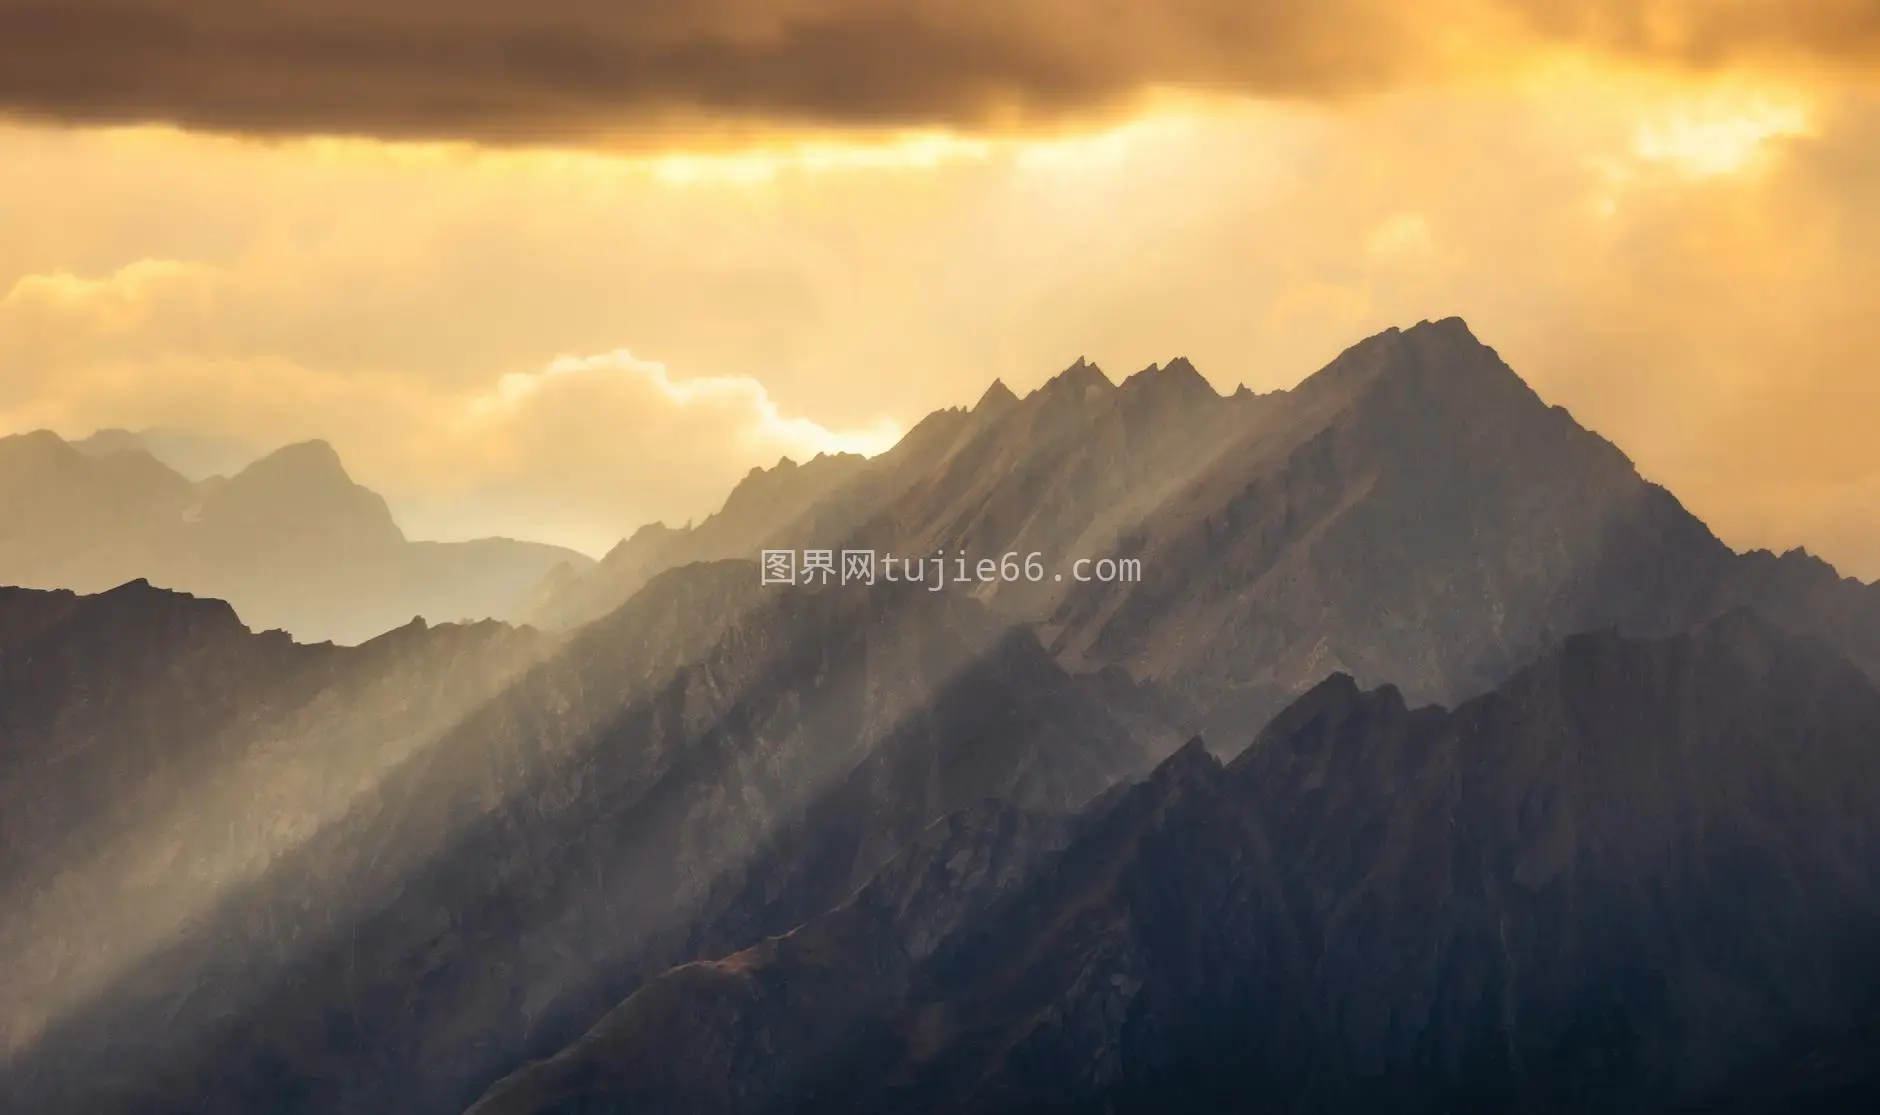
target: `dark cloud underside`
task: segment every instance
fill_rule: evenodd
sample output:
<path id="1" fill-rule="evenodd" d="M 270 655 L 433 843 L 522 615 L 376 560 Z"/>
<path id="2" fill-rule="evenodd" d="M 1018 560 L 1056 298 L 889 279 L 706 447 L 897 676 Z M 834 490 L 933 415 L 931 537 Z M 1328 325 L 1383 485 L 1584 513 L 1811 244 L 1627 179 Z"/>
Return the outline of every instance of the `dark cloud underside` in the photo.
<path id="1" fill-rule="evenodd" d="M 1437 0 L 1419 5 L 1378 0 L 886 0 L 510 0 L 407 0 L 394 6 L 374 0 L 0 0 L 0 111 L 73 122 L 165 121 L 214 130 L 510 140 L 581 140 L 730 121 L 837 126 L 1016 124 L 1113 108 L 1151 87 L 1174 86 L 1314 97 L 1361 91 L 1479 65 L 1549 40 L 1700 66 L 1755 56 L 1863 66 L 1880 53 L 1880 5 L 1871 0 L 1681 0 L 1641 5 L 1610 0 Z"/>

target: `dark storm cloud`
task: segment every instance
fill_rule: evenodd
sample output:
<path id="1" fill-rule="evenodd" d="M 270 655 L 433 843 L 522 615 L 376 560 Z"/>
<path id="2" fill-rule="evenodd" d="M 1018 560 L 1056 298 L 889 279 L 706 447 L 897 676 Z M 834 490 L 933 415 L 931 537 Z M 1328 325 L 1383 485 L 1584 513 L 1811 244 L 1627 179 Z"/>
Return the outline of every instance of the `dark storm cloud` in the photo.
<path id="1" fill-rule="evenodd" d="M 1335 20 L 1278 5 L 1186 0 L 1171 7 L 1086 0 L 968 0 L 948 4 L 726 0 L 608 4 L 578 0 L 466 4 L 420 0 L 397 7 L 351 0 L 322 4 L 65 0 L 39 4 L 0 0 L 0 102 L 20 112 L 77 121 L 161 119 L 210 128 L 266 132 L 326 131 L 489 138 L 583 135 L 605 130 L 725 117 L 828 124 L 977 124 L 1015 113 L 1051 116 L 1110 103 L 1153 81 L 1200 81 L 1308 89 L 1343 87 L 1390 71 L 1391 59 L 1376 41 L 1341 41 Z"/>
<path id="2" fill-rule="evenodd" d="M 1643 5 L 1607 0 L 1439 0 L 1418 4 L 1373 0 L 928 0 L 404 0 L 0 0 L 0 111 L 72 122 L 167 121 L 193 127 L 255 133 L 323 132 L 495 140 L 587 139 L 720 123 L 997 126 L 1111 108 L 1150 87 L 1171 86 L 1324 97 L 1485 64 L 1548 39 L 1701 65 L 1769 51 L 1842 62 L 1870 60 L 1880 33 L 1880 7 L 1871 0 L 1693 0 Z"/>

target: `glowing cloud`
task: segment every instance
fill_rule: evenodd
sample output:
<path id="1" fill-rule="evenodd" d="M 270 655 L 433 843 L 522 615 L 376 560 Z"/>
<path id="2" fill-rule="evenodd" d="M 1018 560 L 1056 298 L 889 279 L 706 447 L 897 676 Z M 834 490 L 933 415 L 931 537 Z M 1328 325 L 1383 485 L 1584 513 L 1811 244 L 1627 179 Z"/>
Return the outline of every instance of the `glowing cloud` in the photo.
<path id="1" fill-rule="evenodd" d="M 1724 175 L 1742 170 L 1766 144 L 1773 139 L 1809 135 L 1812 124 L 1807 109 L 1796 103 L 1779 103 L 1764 96 L 1725 95 L 1716 95 L 1675 107 L 1640 124 L 1635 134 L 1635 150 L 1642 159 L 1673 164 L 1696 176 Z"/>

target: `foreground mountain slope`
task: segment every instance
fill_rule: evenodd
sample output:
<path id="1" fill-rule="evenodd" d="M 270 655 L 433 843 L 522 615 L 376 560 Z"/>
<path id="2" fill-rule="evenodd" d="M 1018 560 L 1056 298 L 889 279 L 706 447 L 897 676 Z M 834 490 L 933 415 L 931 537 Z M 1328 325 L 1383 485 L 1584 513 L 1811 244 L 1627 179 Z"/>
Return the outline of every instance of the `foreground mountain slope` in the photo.
<path id="1" fill-rule="evenodd" d="M 580 570 L 592 563 L 582 555 L 557 547 L 498 538 L 454 543 L 407 542 L 380 496 L 353 482 L 330 445 L 316 441 L 289 446 L 261 458 L 231 477 L 192 483 L 137 446 L 91 445 L 87 453 L 45 430 L 0 440 L 0 583 L 99 592 L 134 578 L 230 602 L 249 627 L 285 629 L 305 641 L 329 639 L 356 644 L 422 616 L 437 622 L 512 617 L 551 568 Z"/>
<path id="2" fill-rule="evenodd" d="M 1132 694 L 1064 674 L 1026 631 L 1012 631 L 967 600 L 924 592 L 758 591 L 754 563 L 692 565 L 661 576 L 616 615 L 592 625 L 393 772 L 256 886 L 234 892 L 183 941 L 121 981 L 93 1013 L 70 1019 L 24 1070 L 27 1094 L 99 1111 L 455 1111 L 522 1060 L 578 1033 L 645 976 L 689 956 L 696 940 L 742 947 L 834 905 L 935 817 L 992 796 L 1041 812 L 1065 812 L 1153 761 L 1157 741 L 1141 739 L 1116 711 Z"/>
<path id="3" fill-rule="evenodd" d="M 1394 688 L 1367 692 L 1340 675 L 1298 700 L 1229 768 L 1193 744 L 1140 785 L 1100 801 L 1018 882 L 1004 881 L 936 946 L 907 946 L 918 919 L 879 914 L 866 895 L 763 949 L 662 977 L 576 1046 L 494 1089 L 477 1115 L 565 1115 L 623 1109 L 709 1111 L 1669 1111 L 1754 1097 L 1766 1081 L 1802 1082 L 1827 1050 L 1858 1048 L 1880 1010 L 1880 688 L 1829 648 L 1737 611 L 1672 639 L 1576 636 L 1488 695 L 1454 710 L 1409 708 Z M 1840 1073 L 1821 1104 L 1872 1102 L 1874 1078 Z M 1864 1111 L 1865 1107 L 1782 1107 L 1793 1086 L 1752 1111 Z M 992 862 L 997 838 L 948 857 Z"/>
<path id="4" fill-rule="evenodd" d="M 14 959 L 0 975 L 0 1047 L 12 1052 L 31 1044 L 44 1025 L 99 993 L 122 969 L 204 914 L 224 890 L 252 881 L 348 807 L 390 766 L 399 763 L 539 652 L 540 638 L 490 623 L 466 627 L 410 625 L 357 648 L 296 644 L 281 632 L 251 633 L 226 603 L 155 589 L 140 580 L 96 596 L 0 588 L 0 952 Z"/>

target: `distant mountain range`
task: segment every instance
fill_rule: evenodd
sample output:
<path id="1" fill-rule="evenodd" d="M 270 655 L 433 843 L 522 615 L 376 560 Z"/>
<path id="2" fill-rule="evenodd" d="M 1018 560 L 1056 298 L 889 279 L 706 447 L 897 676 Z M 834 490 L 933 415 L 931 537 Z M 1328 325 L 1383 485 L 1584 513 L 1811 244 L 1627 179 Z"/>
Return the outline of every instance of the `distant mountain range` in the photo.
<path id="1" fill-rule="evenodd" d="M 100 456 L 138 449 L 148 453 L 166 466 L 190 480 L 198 482 L 217 476 L 233 476 L 248 465 L 266 455 L 267 450 L 233 438 L 221 437 L 162 427 L 135 430 L 116 428 L 101 429 L 70 444 L 89 455 Z"/>
<path id="2" fill-rule="evenodd" d="M 1880 1110 L 1880 593 L 1801 553 L 1739 555 L 1450 319 L 1371 337 L 1289 393 L 1220 395 L 1180 359 L 1114 383 L 1082 361 L 1023 399 L 996 383 L 974 408 L 933 414 L 881 458 L 828 457 L 752 472 L 715 516 L 691 528 L 646 528 L 590 570 L 565 569 L 540 583 L 528 613 L 550 630 L 411 624 L 355 647 L 311 647 L 248 630 L 227 606 L 135 582 L 101 595 L 0 591 L 0 949 L 14 957 L 0 999 L 4 1111 L 546 1115 L 611 1112 L 1737 1112 Z M 303 449 L 206 491 L 119 453 L 87 459 L 111 474 L 43 516 L 45 553 L 108 528 L 133 537 L 144 510 L 181 491 L 188 530 L 226 520 L 328 555 L 397 550 L 364 490 L 323 484 L 280 515 Z M 998 582 L 965 590 L 760 585 L 755 555 L 767 546 L 1140 558 L 1139 583 Z"/>
<path id="3" fill-rule="evenodd" d="M 553 569 L 585 569 L 591 559 L 562 548 L 498 538 L 456 543 L 408 542 L 380 497 L 353 482 L 328 444 L 316 441 L 284 447 L 231 475 L 191 481 L 158 460 L 134 434 L 111 430 L 76 444 L 40 431 L 0 439 L 0 583 L 95 592 L 141 577 L 166 587 L 228 600 L 251 627 L 284 629 L 305 641 L 361 642 L 419 616 L 434 621 L 514 617 Z"/>

